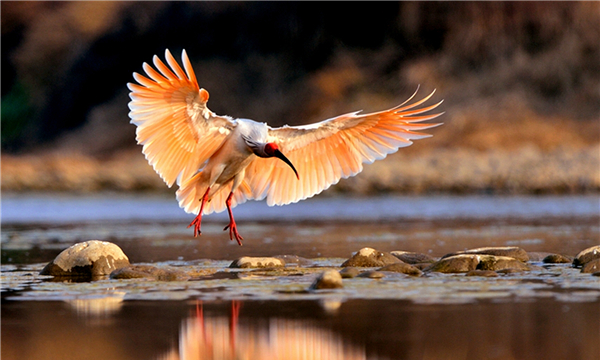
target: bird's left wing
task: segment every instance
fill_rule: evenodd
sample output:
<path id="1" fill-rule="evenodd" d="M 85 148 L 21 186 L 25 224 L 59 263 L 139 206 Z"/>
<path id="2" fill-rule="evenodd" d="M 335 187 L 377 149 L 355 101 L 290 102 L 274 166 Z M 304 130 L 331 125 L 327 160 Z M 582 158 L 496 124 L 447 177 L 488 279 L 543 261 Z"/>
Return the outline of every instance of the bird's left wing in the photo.
<path id="1" fill-rule="evenodd" d="M 342 178 L 353 176 L 363 170 L 363 163 L 370 163 L 383 158 L 403 147 L 411 145 L 413 140 L 432 136 L 417 131 L 441 125 L 420 122 L 436 118 L 443 113 L 425 115 L 421 115 L 435 108 L 442 102 L 429 106 L 418 107 L 430 98 L 434 92 L 420 101 L 406 105 L 416 93 L 403 104 L 385 111 L 365 114 L 353 112 L 314 124 L 303 126 L 286 126 L 279 128 L 270 129 L 267 141 L 276 143 L 282 151 L 295 166 L 299 175 L 299 180 L 284 162 L 276 158 L 257 158 L 247 167 L 245 181 L 251 190 L 254 198 L 258 200 L 266 198 L 268 205 L 283 205 L 312 197 L 336 183 Z"/>
<path id="2" fill-rule="evenodd" d="M 157 71 L 145 62 L 143 68 L 148 77 L 134 73 L 134 78 L 141 85 L 128 83 L 131 101 L 129 104 L 131 123 L 136 125 L 136 141 L 143 146 L 143 152 L 149 162 L 169 187 L 177 181 L 178 185 L 193 176 L 221 145 L 235 125 L 229 118 L 217 116 L 206 107 L 209 96 L 207 91 L 199 88 L 195 75 L 188 57 L 184 49 L 182 56 L 185 72 L 178 64 L 168 49 L 164 54 L 170 69 L 156 56 L 152 59 Z"/>

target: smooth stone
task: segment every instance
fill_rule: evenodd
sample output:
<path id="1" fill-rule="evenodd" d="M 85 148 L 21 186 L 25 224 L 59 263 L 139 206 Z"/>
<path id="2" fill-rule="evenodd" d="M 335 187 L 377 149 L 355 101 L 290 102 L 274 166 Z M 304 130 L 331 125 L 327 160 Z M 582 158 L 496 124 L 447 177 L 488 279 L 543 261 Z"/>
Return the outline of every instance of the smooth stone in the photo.
<path id="1" fill-rule="evenodd" d="M 339 271 L 339 272 L 342 278 L 353 278 L 359 275 L 360 274 L 360 270 L 358 268 L 354 267 L 346 267 Z"/>
<path id="2" fill-rule="evenodd" d="M 372 270 L 374 271 L 365 271 L 358 275 L 358 277 L 364 278 L 379 279 L 384 277 L 385 275 L 385 274 L 379 271 Z"/>
<path id="3" fill-rule="evenodd" d="M 401 273 L 406 274 L 412 276 L 419 276 L 422 274 L 421 270 L 420 270 L 414 266 L 403 262 L 392 264 L 391 264 L 378 269 L 378 271 L 385 271 Z"/>
<path id="4" fill-rule="evenodd" d="M 600 257 L 600 245 L 598 245 L 585 249 L 578 253 L 573 261 L 573 265 L 576 266 L 582 266 L 591 261 L 595 259 L 599 259 Z"/>
<path id="5" fill-rule="evenodd" d="M 529 257 L 526 251 L 521 248 L 517 247 L 482 247 L 448 254 L 442 257 L 442 259 L 448 257 L 457 255 L 468 254 L 489 255 L 500 256 L 504 256 L 509 257 L 525 262 L 529 261 Z"/>
<path id="6" fill-rule="evenodd" d="M 378 251 L 374 249 L 366 247 L 361 249 L 349 259 L 344 262 L 341 266 L 344 267 L 352 266 L 355 267 L 380 267 L 385 266 L 391 264 L 401 262 L 398 258 L 390 254 L 390 253 Z"/>
<path id="7" fill-rule="evenodd" d="M 545 263 L 554 264 L 569 263 L 573 262 L 571 261 L 573 260 L 565 256 L 558 254 L 551 254 L 547 256 L 542 260 Z"/>
<path id="8" fill-rule="evenodd" d="M 286 263 L 281 259 L 273 257 L 242 257 L 233 261 L 229 267 L 232 268 L 267 268 L 284 267 Z"/>
<path id="9" fill-rule="evenodd" d="M 480 255 L 470 255 L 462 254 L 460 255 L 450 256 L 441 259 L 435 263 L 429 266 L 425 271 L 437 272 L 446 273 L 459 273 L 471 271 L 476 269 L 479 263 L 480 259 Z"/>
<path id="10" fill-rule="evenodd" d="M 84 242 L 75 244 L 61 252 L 56 258 L 45 266 L 40 273 L 40 275 L 51 275 L 59 277 L 93 277 L 109 275 L 113 271 L 130 264 L 129 259 L 118 246 L 112 243 L 98 240 L 91 240 Z"/>
<path id="11" fill-rule="evenodd" d="M 429 255 L 420 253 L 403 251 L 393 251 L 389 253 L 396 257 L 403 262 L 412 265 L 422 263 L 432 263 L 436 260 Z"/>
<path id="12" fill-rule="evenodd" d="M 110 279 L 127 279 L 146 278 L 161 281 L 173 281 L 190 279 L 189 277 L 185 272 L 171 269 L 164 269 L 149 265 L 130 265 L 113 271 L 110 275 Z"/>
<path id="13" fill-rule="evenodd" d="M 489 277 L 497 277 L 498 275 L 498 273 L 494 271 L 488 270 L 479 270 L 475 269 L 477 270 L 472 270 L 467 272 L 465 275 L 466 276 L 470 276 Z"/>
<path id="14" fill-rule="evenodd" d="M 342 277 L 338 271 L 331 269 L 330 270 L 326 270 L 319 275 L 312 284 L 309 289 L 313 290 L 326 289 L 330 289 L 343 288 Z"/>
<path id="15" fill-rule="evenodd" d="M 476 268 L 479 270 L 488 270 L 495 271 L 509 269 L 513 269 L 523 271 L 528 271 L 531 269 L 524 263 L 514 258 L 505 256 L 499 256 L 485 255 L 480 257 L 480 261 Z"/>
<path id="16" fill-rule="evenodd" d="M 593 273 L 600 272 L 600 259 L 597 258 L 590 261 L 589 261 L 583 265 L 581 272 L 584 273 Z"/>

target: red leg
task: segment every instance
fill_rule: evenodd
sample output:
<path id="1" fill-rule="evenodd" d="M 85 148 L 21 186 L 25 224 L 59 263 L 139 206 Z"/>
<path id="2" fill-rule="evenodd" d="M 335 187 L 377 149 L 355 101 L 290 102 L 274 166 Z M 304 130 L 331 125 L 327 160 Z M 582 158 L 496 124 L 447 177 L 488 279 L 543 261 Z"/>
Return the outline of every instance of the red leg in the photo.
<path id="1" fill-rule="evenodd" d="M 231 206 L 231 199 L 233 195 L 233 191 L 232 193 L 231 191 L 226 201 L 226 204 L 229 215 L 230 221 L 230 223 L 223 229 L 226 230 L 229 228 L 230 239 L 233 240 L 235 236 L 235 238 L 239 245 L 242 246 L 242 243 L 243 237 L 241 237 L 237 230 L 237 227 L 232 213 Z"/>
<path id="2" fill-rule="evenodd" d="M 194 220 L 188 226 L 188 228 L 192 226 L 194 226 L 194 237 L 196 237 L 201 234 L 201 223 L 202 219 L 203 209 L 208 199 L 208 195 L 210 190 L 209 186 L 206 191 L 201 200 L 202 201 L 200 210 L 198 214 Z"/>

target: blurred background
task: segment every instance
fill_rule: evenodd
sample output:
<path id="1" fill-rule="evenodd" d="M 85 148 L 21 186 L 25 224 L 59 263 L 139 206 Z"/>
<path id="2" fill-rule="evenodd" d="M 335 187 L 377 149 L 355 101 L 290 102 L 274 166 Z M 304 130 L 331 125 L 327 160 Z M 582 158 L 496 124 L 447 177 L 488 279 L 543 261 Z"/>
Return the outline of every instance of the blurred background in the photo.
<path id="1" fill-rule="evenodd" d="M 209 108 L 218 114 L 249 118 L 276 126 L 306 124 L 356 110 L 377 111 L 402 103 L 420 84 L 420 98 L 437 88 L 432 103 L 443 99 L 443 126 L 430 130 L 434 136 L 366 167 L 362 175 L 344 180 L 330 191 L 362 194 L 387 193 L 509 193 L 532 194 L 597 193 L 600 188 L 600 2 L 361 2 L 335 3 L 328 6 L 315 2 L 22 2 L 1 1 L 2 88 L 1 127 L 2 191 L 138 191 L 171 192 L 147 163 L 135 141 L 135 126 L 129 124 L 127 83 L 155 53 L 162 58 L 167 47 L 179 58 L 182 48 L 189 53 L 200 84 L 210 92 Z"/>

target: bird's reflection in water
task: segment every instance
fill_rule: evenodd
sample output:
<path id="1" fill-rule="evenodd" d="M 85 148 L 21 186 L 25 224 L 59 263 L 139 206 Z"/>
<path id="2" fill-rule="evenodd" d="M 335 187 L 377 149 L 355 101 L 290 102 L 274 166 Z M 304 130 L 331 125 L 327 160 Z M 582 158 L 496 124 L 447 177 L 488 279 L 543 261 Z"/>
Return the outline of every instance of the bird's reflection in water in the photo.
<path id="1" fill-rule="evenodd" d="M 178 349 L 173 349 L 163 356 L 160 360 L 190 359 L 188 360 L 201 359 L 205 360 L 216 359 L 251 359 L 255 360 L 264 359 L 318 359 L 322 360 L 333 359 L 366 359 L 365 348 L 343 340 L 341 336 L 328 329 L 321 328 L 308 321 L 294 319 L 272 318 L 262 322 L 256 321 L 251 324 L 239 321 L 241 306 L 240 301 L 232 301 L 230 317 L 216 316 L 218 317 L 205 316 L 202 303 L 198 303 L 195 314 L 184 320 L 181 327 Z"/>

